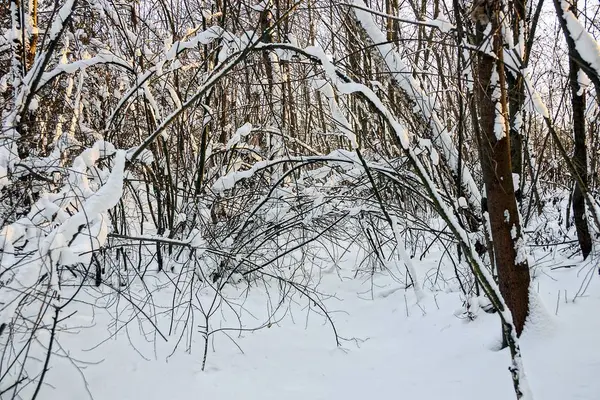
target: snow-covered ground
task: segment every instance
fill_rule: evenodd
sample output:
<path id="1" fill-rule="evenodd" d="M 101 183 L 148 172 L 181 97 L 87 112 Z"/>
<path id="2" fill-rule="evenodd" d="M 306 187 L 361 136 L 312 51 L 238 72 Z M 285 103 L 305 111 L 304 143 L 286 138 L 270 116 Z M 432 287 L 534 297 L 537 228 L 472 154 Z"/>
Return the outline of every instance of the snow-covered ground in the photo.
<path id="1" fill-rule="evenodd" d="M 463 317 L 463 300 L 458 292 L 427 292 L 419 305 L 412 290 L 403 288 L 388 277 L 354 278 L 354 259 L 349 256 L 322 275 L 318 289 L 333 296 L 324 301 L 342 339 L 340 347 L 336 346 L 332 328 L 311 301 L 295 296 L 293 302 L 282 305 L 271 326 L 254 331 L 216 333 L 210 339 L 206 367 L 202 372 L 203 339 L 199 326 L 204 322 L 197 319 L 191 322 L 194 334 L 191 353 L 186 352 L 186 337 L 181 340 L 179 349 L 170 355 L 180 335 L 171 335 L 166 342 L 152 332 L 151 326 L 135 319 L 128 324 L 110 324 L 118 306 L 114 303 L 106 310 L 95 310 L 83 304 L 73 305 L 79 311 L 65 322 L 70 326 L 89 326 L 60 334 L 60 345 L 73 359 L 53 357 L 47 383 L 40 394 L 42 399 L 81 400 L 92 395 L 94 399 L 237 399 L 367 399 L 375 397 L 417 399 L 503 400 L 515 398 L 508 367 L 510 360 L 508 349 L 499 350 L 500 328 L 498 315 L 478 311 L 473 321 Z M 597 261 L 588 262 L 546 257 L 536 262 L 536 277 L 532 285 L 536 294 L 530 321 L 521 342 L 526 372 L 536 400 L 600 399 L 600 314 L 600 284 Z M 256 287 L 247 292 L 229 285 L 224 289 L 229 298 L 239 297 L 237 310 L 245 327 L 261 326 L 269 312 L 267 304 L 276 305 L 278 289 L 274 283 L 270 290 L 270 304 L 264 287 Z M 213 327 L 237 326 L 238 322 L 225 308 L 213 317 Z M 422 276 L 437 265 L 436 256 L 415 264 Z M 152 301 L 170 303 L 164 290 L 154 295 Z M 106 301 L 114 301 L 118 298 L 107 289 Z M 118 319 L 129 320 L 131 312 L 123 311 Z M 121 296 L 118 303 L 126 310 L 126 296 Z M 146 279 L 149 290 L 159 282 Z M 169 331 L 169 323 L 158 327 L 164 332 Z M 142 327 L 149 334 L 145 337 L 140 334 Z M 110 337 L 118 327 L 118 335 Z M 181 323 L 177 332 L 184 332 Z"/>

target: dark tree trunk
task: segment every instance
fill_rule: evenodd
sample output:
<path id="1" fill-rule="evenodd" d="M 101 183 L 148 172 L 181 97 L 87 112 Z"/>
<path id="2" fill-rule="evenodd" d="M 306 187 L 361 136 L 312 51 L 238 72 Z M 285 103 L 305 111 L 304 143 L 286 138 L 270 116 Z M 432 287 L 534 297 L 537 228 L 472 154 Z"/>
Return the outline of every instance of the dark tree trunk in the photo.
<path id="1" fill-rule="evenodd" d="M 584 71 L 595 87 L 597 93 L 600 93 L 600 76 L 596 70 L 588 62 L 584 60 L 575 46 L 574 40 L 569 36 L 567 24 L 565 19 L 560 0 L 554 0 L 554 4 L 560 25 L 566 39 L 569 51 L 569 57 L 576 62 L 578 66 Z M 572 0 L 569 9 L 576 17 L 577 15 L 577 0 Z"/>
<path id="2" fill-rule="evenodd" d="M 569 50 L 569 80 L 572 97 L 574 148 L 573 162 L 576 172 L 580 177 L 584 187 L 582 187 L 576 180 L 572 198 L 572 204 L 576 230 L 581 251 L 584 258 L 587 258 L 592 249 L 592 242 L 586 217 L 585 196 L 585 191 L 588 184 L 587 161 L 586 132 L 585 115 L 586 103 L 585 94 L 582 89 L 580 94 L 580 86 L 578 80 L 578 76 L 581 70 L 577 61 L 577 53 L 574 42 L 566 30 L 563 29 Z M 577 8 L 576 0 L 572 4 L 571 10 L 576 16 Z"/>
<path id="3" fill-rule="evenodd" d="M 575 168 L 586 186 L 588 182 L 587 165 L 587 151 L 585 137 L 585 94 L 578 95 L 579 87 L 577 76 L 580 69 L 571 57 L 570 64 L 570 82 L 572 94 L 573 121 L 574 139 L 575 142 L 573 159 Z M 573 196 L 573 212 L 578 239 L 583 258 L 587 258 L 592 249 L 592 243 L 587 221 L 585 207 L 585 195 L 581 186 L 576 181 Z"/>
<path id="4" fill-rule="evenodd" d="M 511 167 L 512 173 L 517 174 L 520 178 L 523 173 L 523 128 L 522 111 L 524 100 L 524 88 L 522 76 L 519 76 L 515 79 L 510 79 L 508 83 L 510 123 L 510 141 Z M 519 188 L 515 194 L 518 201 L 521 202 L 522 198 L 522 194 Z"/>
<path id="5" fill-rule="evenodd" d="M 522 75 L 518 73 L 516 78 L 507 79 L 508 83 L 508 94 L 510 122 L 510 143 L 512 172 L 520 177 L 523 173 L 523 106 L 525 97 L 524 94 L 524 83 Z M 513 4 L 512 16 L 511 20 L 513 33 L 513 42 L 518 43 L 520 34 L 525 35 L 523 22 L 526 15 L 526 9 L 525 0 L 516 0 Z M 516 190 L 516 197 L 520 204 L 522 198 L 521 189 Z M 510 78 L 510 73 L 506 75 Z M 513 71 L 512 74 L 517 73 Z"/>
<path id="6" fill-rule="evenodd" d="M 509 138 L 506 85 L 503 65 L 502 38 L 500 33 L 498 13 L 499 1 L 487 3 L 496 8 L 488 11 L 491 16 L 493 49 L 498 59 L 482 54 L 478 59 L 477 94 L 479 107 L 480 139 L 480 155 L 484 180 L 486 187 L 488 209 L 500 290 L 505 301 L 512 314 L 515 327 L 518 335 L 522 333 L 529 308 L 529 287 L 530 279 L 528 263 L 522 248 L 521 231 L 519 216 L 513 183 L 511 160 L 511 147 Z M 480 26 L 479 36 L 483 41 L 483 27 Z M 498 79 L 492 78 L 495 73 Z"/>

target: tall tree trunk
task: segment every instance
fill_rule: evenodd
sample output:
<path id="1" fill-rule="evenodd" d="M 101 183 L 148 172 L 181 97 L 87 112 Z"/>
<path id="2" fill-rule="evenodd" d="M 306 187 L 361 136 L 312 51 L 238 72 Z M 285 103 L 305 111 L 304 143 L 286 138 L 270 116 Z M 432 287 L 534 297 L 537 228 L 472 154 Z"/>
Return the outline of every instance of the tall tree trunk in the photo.
<path id="1" fill-rule="evenodd" d="M 580 183 L 576 181 L 572 197 L 572 204 L 576 230 L 581 251 L 585 260 L 592 250 L 592 242 L 586 217 L 585 196 L 585 188 L 588 184 L 587 159 L 585 111 L 586 107 L 586 102 L 584 89 L 580 88 L 578 76 L 582 72 L 576 60 L 576 50 L 574 41 L 567 32 L 563 29 L 569 50 L 569 80 L 572 97 L 574 147 L 573 164 L 585 187 L 581 187 Z M 571 10 L 577 17 L 577 1 L 573 0 Z"/>
<path id="2" fill-rule="evenodd" d="M 511 74 L 507 74 L 508 92 L 510 123 L 510 139 L 511 161 L 512 173 L 518 175 L 520 180 L 523 173 L 523 134 L 524 120 L 523 116 L 524 92 L 524 86 L 523 77 L 520 71 L 515 71 Z M 523 63 L 525 50 L 518 41 L 525 41 L 525 34 L 526 0 L 516 0 L 512 11 L 513 49 L 517 50 L 513 54 L 519 63 Z M 520 188 L 518 188 L 515 194 L 518 201 L 521 202 L 522 196 Z"/>
<path id="3" fill-rule="evenodd" d="M 527 259 L 524 253 L 521 229 L 512 175 L 510 142 L 509 135 L 506 85 L 503 61 L 503 41 L 500 25 L 500 0 L 493 0 L 486 3 L 490 8 L 486 13 L 491 16 L 491 21 L 483 26 L 478 24 L 479 40 L 491 40 L 496 59 L 484 53 L 479 54 L 477 77 L 477 94 L 479 106 L 480 136 L 480 154 L 483 176 L 486 187 L 488 209 L 500 290 L 513 317 L 513 321 L 518 335 L 522 333 L 529 307 L 529 289 L 530 277 Z M 485 29 L 491 24 L 491 31 Z"/>

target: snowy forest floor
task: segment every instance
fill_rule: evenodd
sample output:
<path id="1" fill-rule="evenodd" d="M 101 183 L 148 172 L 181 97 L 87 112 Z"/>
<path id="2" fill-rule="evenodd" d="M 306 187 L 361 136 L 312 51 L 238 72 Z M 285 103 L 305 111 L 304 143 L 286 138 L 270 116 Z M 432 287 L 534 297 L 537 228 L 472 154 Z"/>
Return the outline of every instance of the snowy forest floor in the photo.
<path id="1" fill-rule="evenodd" d="M 58 336 L 61 349 L 73 358 L 53 357 L 46 387 L 41 392 L 42 399 L 81 400 L 92 395 L 94 399 L 236 399 L 367 399 L 376 396 L 417 399 L 505 400 L 515 398 L 508 368 L 510 361 L 508 349 L 499 350 L 500 328 L 498 315 L 475 310 L 476 318 L 472 321 L 464 317 L 463 299 L 458 292 L 426 290 L 426 297 L 417 305 L 413 289 L 405 289 L 385 274 L 356 278 L 353 256 L 349 254 L 320 277 L 319 291 L 333 295 L 324 301 L 342 341 L 338 348 L 331 326 L 308 299 L 296 295 L 272 318 L 272 325 L 256 331 L 225 331 L 211 335 L 205 371 L 201 371 L 204 341 L 198 327 L 203 321 L 193 320 L 192 353 L 185 352 L 185 337 L 172 355 L 178 335 L 171 335 L 166 343 L 142 318 L 114 325 L 115 310 L 122 309 L 119 320 L 128 321 L 135 313 L 126 307 L 127 301 L 106 290 L 109 307 L 100 309 L 81 303 L 72 307 L 77 313 L 64 322 L 73 329 Z M 555 256 L 538 258 L 532 286 L 537 296 L 522 343 L 525 367 L 535 398 L 547 400 L 582 399 L 600 399 L 600 346 L 597 341 L 600 330 L 600 283 L 596 261 L 565 260 Z M 259 286 L 247 291 L 231 286 L 224 288 L 230 298 L 239 297 L 237 309 L 244 327 L 261 326 L 270 311 L 267 305 L 277 303 L 276 286 L 267 291 Z M 213 327 L 238 325 L 223 307 L 213 319 Z M 439 256 L 431 256 L 415 264 L 420 273 L 437 268 Z M 158 306 L 163 300 L 166 309 L 172 300 L 164 289 L 151 299 Z M 159 278 L 145 280 L 147 287 L 159 286 Z"/>

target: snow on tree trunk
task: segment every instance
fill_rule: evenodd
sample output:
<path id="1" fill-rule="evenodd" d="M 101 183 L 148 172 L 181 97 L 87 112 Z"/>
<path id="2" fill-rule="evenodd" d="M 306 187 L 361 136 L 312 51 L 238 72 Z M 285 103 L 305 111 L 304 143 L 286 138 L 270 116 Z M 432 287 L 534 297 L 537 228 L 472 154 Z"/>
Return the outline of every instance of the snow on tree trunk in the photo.
<path id="1" fill-rule="evenodd" d="M 594 38 L 579 21 L 573 11 L 576 10 L 576 6 L 571 5 L 567 0 L 554 0 L 554 4 L 558 15 L 560 24 L 569 44 L 569 50 L 573 45 L 573 51 L 569 52 L 570 57 L 575 57 L 575 60 L 582 69 L 588 76 L 596 88 L 596 92 L 600 93 L 600 47 Z"/>
<path id="2" fill-rule="evenodd" d="M 516 59 L 515 66 L 517 70 L 513 75 L 507 73 L 509 111 L 510 121 L 510 139 L 512 172 L 518 176 L 520 182 L 525 181 L 520 177 L 523 173 L 523 154 L 524 112 L 523 107 L 525 102 L 524 81 L 525 47 L 525 38 L 526 28 L 524 18 L 526 15 L 526 0 L 518 0 L 514 2 L 514 8 L 512 13 L 512 28 L 513 34 L 511 38 L 507 33 L 504 40 L 510 41 L 509 49 L 505 52 L 508 56 Z M 521 203 L 522 195 L 520 186 L 517 182 L 516 194 L 517 200 Z"/>
<path id="3" fill-rule="evenodd" d="M 507 99 L 503 60 L 503 39 L 500 33 L 500 2 L 496 1 L 489 5 L 495 8 L 491 10 L 492 20 L 485 26 L 478 25 L 480 38 L 490 37 L 490 47 L 498 59 L 482 52 L 479 56 L 476 76 L 478 80 L 477 90 L 479 119 L 481 128 L 480 149 L 481 166 L 486 189 L 488 209 L 500 290 L 512 315 L 517 335 L 521 335 L 528 312 L 530 274 L 522 236 L 511 165 L 510 142 L 507 123 Z"/>
<path id="4" fill-rule="evenodd" d="M 573 163 L 577 173 L 581 179 L 581 183 L 576 181 L 572 201 L 573 212 L 578 239 L 581 251 L 584 258 L 588 256 L 592 250 L 592 242 L 586 217 L 585 194 L 588 183 L 587 158 L 585 113 L 586 109 L 585 88 L 580 85 L 580 73 L 582 73 L 577 60 L 578 56 L 575 40 L 570 36 L 569 31 L 563 29 L 569 52 L 569 82 L 571 90 L 572 100 L 573 124 L 574 146 Z M 576 18 L 577 3 L 575 1 L 572 5 L 569 12 Z M 562 8 L 557 8 L 558 12 L 562 11 Z"/>

